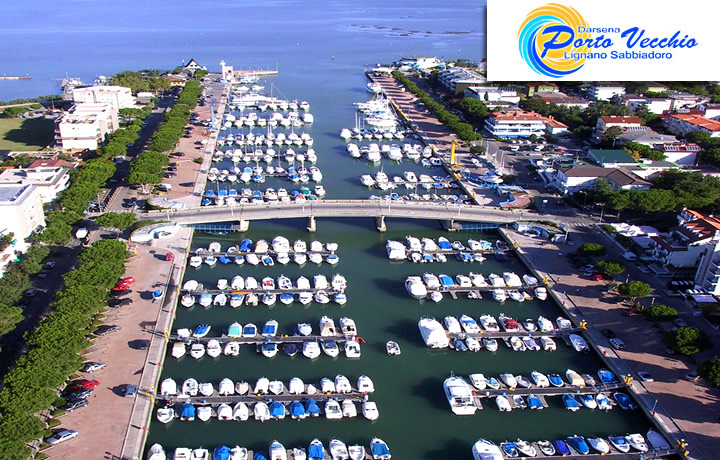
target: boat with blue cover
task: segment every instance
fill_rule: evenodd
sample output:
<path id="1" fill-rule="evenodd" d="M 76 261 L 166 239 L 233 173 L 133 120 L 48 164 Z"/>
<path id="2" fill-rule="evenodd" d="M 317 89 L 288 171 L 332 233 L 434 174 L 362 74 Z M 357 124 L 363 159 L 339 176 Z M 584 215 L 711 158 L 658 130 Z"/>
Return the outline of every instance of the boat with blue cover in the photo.
<path id="1" fill-rule="evenodd" d="M 206 324 L 202 324 L 202 325 L 197 326 L 192 335 L 196 338 L 201 338 L 206 336 L 209 332 L 211 328 L 211 326 Z"/>
<path id="2" fill-rule="evenodd" d="M 287 343 L 283 345 L 283 352 L 287 355 L 291 357 L 295 356 L 298 352 L 299 350 L 296 344 L 292 343 Z"/>
<path id="3" fill-rule="evenodd" d="M 624 436 L 609 436 L 608 439 L 614 448 L 623 453 L 627 453 L 630 449 L 630 445 Z"/>
<path id="4" fill-rule="evenodd" d="M 562 397 L 564 405 L 565 405 L 566 409 L 567 409 L 574 412 L 580 409 L 580 406 L 577 400 L 572 395 L 568 394 L 564 394 Z"/>
<path id="5" fill-rule="evenodd" d="M 468 348 L 466 344 L 459 338 L 454 338 L 451 343 L 455 351 L 464 352 L 468 351 Z"/>
<path id="6" fill-rule="evenodd" d="M 277 420 L 284 419 L 286 414 L 285 407 L 282 403 L 276 401 L 271 403 L 269 408 L 270 410 L 270 414 L 273 419 L 279 419 Z"/>
<path id="7" fill-rule="evenodd" d="M 200 295 L 199 302 L 200 305 L 207 308 L 208 307 L 212 304 L 213 300 L 213 296 L 209 293 L 205 293 Z"/>
<path id="8" fill-rule="evenodd" d="M 180 414 L 180 420 L 185 421 L 192 421 L 195 419 L 195 415 L 196 411 L 194 406 L 189 403 L 183 403 Z"/>
<path id="9" fill-rule="evenodd" d="M 586 441 L 582 436 L 574 435 L 566 439 L 568 445 L 579 454 L 584 455 L 588 454 L 590 450 L 589 446 Z"/>
<path id="10" fill-rule="evenodd" d="M 486 380 L 486 384 L 489 389 L 491 389 L 496 390 L 500 388 L 500 382 L 494 377 L 490 377 L 490 378 Z"/>
<path id="11" fill-rule="evenodd" d="M 276 335 L 277 330 L 278 326 L 278 322 L 274 320 L 268 320 L 263 327 L 262 336 L 267 337 L 271 337 Z"/>
<path id="12" fill-rule="evenodd" d="M 243 328 L 242 335 L 244 337 L 253 337 L 257 336 L 257 326 L 251 323 L 247 323 Z"/>
<path id="13" fill-rule="evenodd" d="M 626 394 L 619 392 L 617 392 L 612 395 L 616 401 L 621 408 L 627 410 L 634 410 L 638 408 L 637 404 Z"/>
<path id="14" fill-rule="evenodd" d="M 451 250 L 452 248 L 451 244 L 448 239 L 447 239 L 443 237 L 439 237 L 438 240 L 438 245 L 441 250 Z"/>
<path id="15" fill-rule="evenodd" d="M 551 385 L 557 387 L 561 387 L 565 384 L 564 383 L 560 375 L 558 374 L 548 374 L 548 379 Z"/>
<path id="16" fill-rule="evenodd" d="M 555 449 L 557 454 L 563 457 L 570 455 L 571 453 L 569 449 L 567 444 L 562 440 L 555 440 L 552 444 Z"/>
<path id="17" fill-rule="evenodd" d="M 370 449 L 373 459 L 378 460 L 387 460 L 391 459 L 391 455 L 390 451 L 386 442 L 379 438 L 372 438 L 370 445 Z"/>
<path id="18" fill-rule="evenodd" d="M 233 261 L 228 257 L 223 255 L 218 258 L 218 261 L 222 264 L 228 264 Z"/>
<path id="19" fill-rule="evenodd" d="M 527 399 L 529 408 L 535 410 L 540 410 L 544 409 L 544 407 L 540 399 L 535 395 L 529 395 Z"/>
<path id="20" fill-rule="evenodd" d="M 509 457 L 514 458 L 519 456 L 519 452 L 517 448 L 517 445 L 513 442 L 507 441 L 502 443 L 501 444 L 501 448 L 507 457 Z"/>
<path id="21" fill-rule="evenodd" d="M 252 240 L 248 239 L 246 239 L 241 242 L 239 249 L 240 252 L 250 252 L 252 249 Z"/>
<path id="22" fill-rule="evenodd" d="M 268 460 L 268 457 L 266 453 L 262 452 L 254 452 L 253 459 L 254 460 Z"/>
<path id="23" fill-rule="evenodd" d="M 231 450 L 229 447 L 225 446 L 222 446 L 215 448 L 213 452 L 213 459 L 216 460 L 229 460 L 231 456 Z"/>
<path id="24" fill-rule="evenodd" d="M 321 441 L 320 442 L 317 438 L 310 442 L 308 449 L 307 456 L 308 460 L 316 460 L 320 459 L 320 460 L 325 458 L 325 450 Z"/>
<path id="25" fill-rule="evenodd" d="M 237 338 L 242 336 L 242 326 L 237 322 L 233 322 L 228 329 L 228 334 L 227 332 L 228 337 L 233 338 Z"/>
<path id="26" fill-rule="evenodd" d="M 320 412 L 319 407 L 316 402 L 313 398 L 309 398 L 305 403 L 305 410 L 307 414 L 314 417 L 318 417 Z"/>
<path id="27" fill-rule="evenodd" d="M 599 370 L 598 371 L 598 376 L 602 384 L 609 384 L 614 383 L 616 382 L 616 378 L 614 374 L 610 371 L 606 369 L 601 369 Z"/>
<path id="28" fill-rule="evenodd" d="M 308 415 L 303 405 L 298 401 L 296 401 L 291 404 L 290 409 L 290 414 L 292 419 L 297 420 L 301 420 L 307 417 Z"/>
<path id="29" fill-rule="evenodd" d="M 440 274 L 438 277 L 441 283 L 442 288 L 448 288 L 457 287 L 453 278 L 449 276 L 444 274 Z"/>

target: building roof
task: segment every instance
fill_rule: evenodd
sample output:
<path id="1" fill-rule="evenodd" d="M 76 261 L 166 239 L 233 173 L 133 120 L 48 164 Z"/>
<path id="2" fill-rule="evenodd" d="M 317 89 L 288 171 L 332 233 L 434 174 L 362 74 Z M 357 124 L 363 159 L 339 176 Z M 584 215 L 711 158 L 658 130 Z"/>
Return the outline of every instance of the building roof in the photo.
<path id="1" fill-rule="evenodd" d="M 0 184 L 0 205 L 14 205 L 15 203 L 25 192 L 25 191 L 34 186 L 27 184 Z"/>
<path id="2" fill-rule="evenodd" d="M 560 169 L 566 177 L 604 177 L 618 186 L 637 185 L 652 185 L 651 183 L 636 176 L 625 168 L 604 168 L 596 166 L 580 166 Z"/>
<path id="3" fill-rule="evenodd" d="M 635 116 L 614 116 L 601 116 L 600 118 L 607 124 L 636 124 L 641 125 L 642 121 L 639 117 Z"/>
<path id="4" fill-rule="evenodd" d="M 539 114 L 535 112 L 531 112 L 519 110 L 509 112 L 505 111 L 491 113 L 490 116 L 496 120 L 501 121 L 511 120 L 516 121 L 545 121 L 546 118 Z"/>
<path id="5" fill-rule="evenodd" d="M 692 114 L 679 113 L 669 115 L 669 117 L 678 120 L 688 123 L 703 129 L 710 131 L 720 131 L 720 121 L 713 120 L 705 117 Z"/>
<path id="6" fill-rule="evenodd" d="M 59 159 L 37 159 L 31 163 L 28 167 L 28 169 L 36 168 L 41 167 L 56 167 L 73 168 L 78 164 Z"/>
<path id="7" fill-rule="evenodd" d="M 654 149 L 655 148 L 665 153 L 692 152 L 701 152 L 701 147 L 695 143 L 675 142 L 673 143 L 667 143 L 654 145 Z"/>
<path id="8" fill-rule="evenodd" d="M 567 130 L 567 125 L 553 118 L 545 118 L 545 124 L 550 127 L 555 128 L 566 128 Z"/>
<path id="9" fill-rule="evenodd" d="M 601 149 L 591 149 L 587 154 L 601 164 L 610 163 L 635 165 L 637 163 L 628 153 L 628 152 L 622 149 L 605 150 Z"/>

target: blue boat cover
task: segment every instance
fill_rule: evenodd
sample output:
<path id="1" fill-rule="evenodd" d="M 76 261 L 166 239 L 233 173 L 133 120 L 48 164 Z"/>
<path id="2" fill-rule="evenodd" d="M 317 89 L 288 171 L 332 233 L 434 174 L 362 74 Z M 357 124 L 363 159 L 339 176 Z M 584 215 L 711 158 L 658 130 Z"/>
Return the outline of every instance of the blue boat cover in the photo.
<path id="1" fill-rule="evenodd" d="M 579 408 L 579 404 L 572 395 L 566 394 L 564 395 L 563 396 L 563 401 L 567 409 L 568 408 Z"/>
<path id="2" fill-rule="evenodd" d="M 243 168 L 242 172 L 245 173 L 251 174 L 253 169 L 248 166 L 247 166 Z"/>
<path id="3" fill-rule="evenodd" d="M 231 262 L 231 260 L 229 257 L 225 256 L 220 256 L 222 257 L 219 257 L 218 261 L 223 264 L 227 264 Z"/>
<path id="4" fill-rule="evenodd" d="M 562 383 L 562 381 L 561 377 L 557 374 L 550 374 L 548 377 L 549 381 L 554 385 L 561 385 Z"/>
<path id="5" fill-rule="evenodd" d="M 262 333 L 264 335 L 275 335 L 276 329 L 277 329 L 276 326 L 272 325 L 266 325 L 268 324 L 264 325 Z"/>
<path id="6" fill-rule="evenodd" d="M 231 196 L 237 196 L 238 194 L 237 190 L 233 189 L 229 189 L 228 191 L 228 195 Z"/>
<path id="7" fill-rule="evenodd" d="M 613 373 L 607 370 L 601 369 L 598 373 L 599 376 L 602 383 L 607 384 L 615 382 L 615 377 Z"/>
<path id="8" fill-rule="evenodd" d="M 543 406 L 540 400 L 537 396 L 531 394 L 528 398 L 528 403 L 530 408 L 533 409 L 539 409 L 543 408 Z"/>
<path id="9" fill-rule="evenodd" d="M 517 445 L 513 442 L 506 442 L 502 444 L 502 446 L 503 450 L 510 456 L 515 457 L 513 456 L 517 456 Z"/>
<path id="10" fill-rule="evenodd" d="M 214 197 L 215 195 L 215 191 L 213 190 L 207 190 L 205 194 L 206 196 L 210 197 Z"/>
<path id="11" fill-rule="evenodd" d="M 267 460 L 267 458 L 268 458 L 266 454 L 262 452 L 255 452 L 253 458 L 253 460 Z"/>
<path id="12" fill-rule="evenodd" d="M 552 441 L 558 455 L 565 456 L 570 454 L 570 452 L 565 442 L 561 440 Z"/>
<path id="13" fill-rule="evenodd" d="M 229 447 L 225 446 L 221 446 L 214 449 L 213 455 L 213 459 L 216 460 L 229 460 L 230 458 L 230 453 L 231 451 Z"/>
<path id="14" fill-rule="evenodd" d="M 373 442 L 371 448 L 372 454 L 374 457 L 385 456 L 389 456 L 390 452 L 388 448 L 385 444 L 386 443 L 377 442 Z"/>
<path id="15" fill-rule="evenodd" d="M 465 343 L 460 339 L 459 338 L 455 338 L 454 340 L 453 338 L 453 345 L 457 351 L 467 351 L 467 347 Z"/>
<path id="16" fill-rule="evenodd" d="M 630 397 L 623 393 L 618 392 L 613 395 L 615 399 L 618 403 L 623 409 L 634 409 L 637 407 L 634 403 L 630 398 Z"/>
<path id="17" fill-rule="evenodd" d="M 301 403 L 297 401 L 296 401 L 291 404 L 290 411 L 292 417 L 302 417 L 306 415 L 307 415 L 305 409 Z"/>
<path id="18" fill-rule="evenodd" d="M 269 408 L 270 412 L 271 417 L 282 417 L 285 413 L 285 408 L 283 404 L 277 401 L 276 401 L 271 404 Z"/>
<path id="19" fill-rule="evenodd" d="M 218 191 L 218 196 L 227 196 L 227 192 L 228 193 L 226 189 L 221 189 L 219 190 Z"/>
<path id="20" fill-rule="evenodd" d="M 201 294 L 200 298 L 205 300 L 210 299 L 210 300 L 212 299 L 212 295 L 210 294 Z"/>
<path id="21" fill-rule="evenodd" d="M 201 205 L 204 206 L 206 206 L 212 203 L 212 200 L 206 198 L 201 201 Z"/>
<path id="22" fill-rule="evenodd" d="M 439 277 L 443 286 L 454 286 L 455 284 L 451 277 L 450 277 L 446 275 L 442 275 Z"/>
<path id="23" fill-rule="evenodd" d="M 241 244 L 239 250 L 245 252 L 250 251 L 252 244 L 252 240 L 246 239 L 241 242 Z"/>
<path id="24" fill-rule="evenodd" d="M 308 454 L 308 458 L 311 459 L 324 459 L 325 457 L 324 449 L 322 445 L 323 444 L 311 444 L 309 445 Z"/>
<path id="25" fill-rule="evenodd" d="M 181 409 L 181 412 L 180 417 L 183 418 L 194 418 L 195 416 L 195 409 L 193 405 L 188 403 L 184 403 Z"/>
<path id="26" fill-rule="evenodd" d="M 584 455 L 589 453 L 589 447 L 584 438 L 580 436 L 567 437 L 567 443 L 574 449 L 579 453 Z"/>
<path id="27" fill-rule="evenodd" d="M 293 294 L 288 293 L 284 293 L 280 295 L 280 298 L 281 300 L 292 299 L 294 298 Z"/>
<path id="28" fill-rule="evenodd" d="M 449 241 L 446 241 L 442 240 L 444 241 L 439 241 L 438 244 L 441 250 L 442 249 L 447 250 L 451 249 L 451 243 L 450 245 Z"/>
<path id="29" fill-rule="evenodd" d="M 305 405 L 305 409 L 308 414 L 313 415 L 319 414 L 319 408 L 315 400 L 311 398 L 306 401 Z"/>
<path id="30" fill-rule="evenodd" d="M 155 290 L 153 293 L 153 297 L 156 298 L 162 297 L 163 293 L 161 290 Z"/>

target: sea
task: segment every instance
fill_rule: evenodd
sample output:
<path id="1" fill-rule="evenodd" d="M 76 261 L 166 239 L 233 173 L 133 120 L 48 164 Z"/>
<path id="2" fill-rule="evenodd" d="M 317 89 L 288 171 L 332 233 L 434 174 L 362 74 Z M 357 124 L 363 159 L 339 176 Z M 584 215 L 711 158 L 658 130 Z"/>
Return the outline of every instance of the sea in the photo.
<path id="1" fill-rule="evenodd" d="M 614 409 L 608 413 L 583 409 L 574 414 L 564 408 L 559 398 L 549 398 L 550 408 L 500 413 L 491 400 L 475 416 L 453 416 L 443 392 L 443 381 L 451 375 L 515 373 L 527 376 L 534 370 L 564 374 L 566 369 L 595 374 L 602 363 L 592 354 L 579 354 L 560 342 L 556 352 L 513 352 L 503 346 L 496 352 L 463 353 L 425 348 L 416 324 L 423 315 L 436 317 L 506 313 L 520 320 L 544 315 L 554 320 L 562 313 L 551 301 L 497 302 L 491 299 L 446 298 L 438 304 L 411 299 L 402 284 L 407 276 L 425 273 L 527 273 L 527 269 L 513 257 L 505 263 L 490 258 L 481 264 L 465 264 L 456 260 L 424 265 L 388 261 L 384 243 L 410 235 L 435 238 L 447 234 L 436 221 L 388 220 L 388 233 L 377 233 L 372 219 L 318 219 L 317 233 L 308 234 L 305 219 L 252 222 L 247 232 L 216 235 L 195 232 L 191 250 L 219 241 L 225 249 L 245 238 L 270 240 L 280 234 L 292 240 L 338 242 L 340 261 L 336 266 L 321 265 L 258 267 L 223 265 L 188 268 L 185 277 L 213 287 L 219 278 L 281 276 L 343 275 L 348 279 L 347 304 L 242 307 L 185 308 L 178 305 L 174 328 L 211 324 L 213 334 L 224 333 L 232 322 L 262 324 L 271 319 L 278 320 L 281 333 L 292 334 L 298 322 L 311 322 L 316 329 L 321 316 L 354 318 L 364 343 L 360 360 L 322 356 L 312 362 L 302 356 L 263 358 L 250 346 L 243 346 L 239 356 L 200 359 L 167 357 L 161 378 L 171 377 L 180 383 L 189 377 L 216 385 L 223 377 L 254 383 L 260 376 L 287 382 L 294 376 L 316 385 L 322 377 L 347 376 L 353 384 L 361 374 L 371 377 L 377 390 L 369 399 L 376 402 L 381 416 L 373 423 L 361 417 L 328 422 L 323 417 L 301 421 L 191 422 L 149 423 L 148 445 L 160 442 L 169 454 L 177 447 L 243 446 L 265 453 L 274 439 L 288 447 L 306 447 L 314 437 L 327 444 L 332 437 L 367 446 L 372 437 L 384 438 L 396 459 L 472 459 L 471 446 L 476 440 L 559 439 L 576 434 L 587 436 L 646 432 L 651 423 L 641 414 Z M 485 55 L 485 1 L 417 2 L 360 1 L 180 1 L 160 3 L 143 1 L 34 0 L 4 4 L 0 21 L 0 75 L 32 75 L 32 80 L 0 81 L 0 101 L 60 93 L 60 79 L 75 76 L 87 83 L 123 70 L 171 69 L 192 59 L 217 72 L 221 59 L 238 69 L 277 69 L 280 75 L 260 81 L 277 97 L 309 101 L 316 122 L 305 130 L 313 136 L 328 198 L 367 198 L 371 191 L 360 185 L 359 177 L 383 169 L 392 176 L 409 169 L 417 173 L 439 174 L 410 163 L 372 165 L 349 158 L 338 132 L 355 126 L 353 102 L 367 101 L 365 67 L 389 63 L 407 55 L 428 55 L 446 59 L 465 58 L 479 62 Z M 484 238 L 495 242 L 497 233 L 454 233 L 450 239 Z M 402 349 L 402 356 L 387 356 L 384 343 L 395 339 Z"/>

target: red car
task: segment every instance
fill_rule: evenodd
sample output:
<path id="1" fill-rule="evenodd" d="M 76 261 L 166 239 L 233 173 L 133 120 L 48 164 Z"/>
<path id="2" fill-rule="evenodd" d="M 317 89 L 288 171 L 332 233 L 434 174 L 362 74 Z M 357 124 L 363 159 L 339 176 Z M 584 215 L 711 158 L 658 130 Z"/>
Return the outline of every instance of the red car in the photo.
<path id="1" fill-rule="evenodd" d="M 128 288 L 130 287 L 126 284 L 119 284 L 117 285 L 110 290 L 115 291 L 122 291 L 130 289 Z"/>
<path id="2" fill-rule="evenodd" d="M 69 387 L 70 390 L 73 391 L 85 390 L 92 389 L 100 383 L 96 380 L 80 380 L 71 384 Z"/>
<path id="3" fill-rule="evenodd" d="M 127 277 L 120 280 L 120 283 L 129 284 L 135 283 L 136 281 L 134 277 Z"/>

